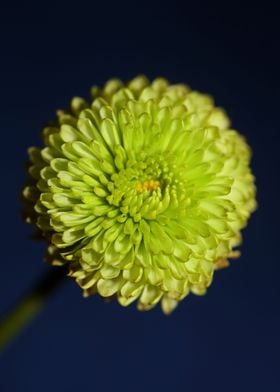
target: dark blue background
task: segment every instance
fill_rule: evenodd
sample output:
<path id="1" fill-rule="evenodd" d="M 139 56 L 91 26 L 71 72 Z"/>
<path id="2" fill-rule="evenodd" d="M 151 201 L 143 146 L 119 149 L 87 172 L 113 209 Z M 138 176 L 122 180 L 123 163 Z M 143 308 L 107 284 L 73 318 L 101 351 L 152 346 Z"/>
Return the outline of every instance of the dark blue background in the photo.
<path id="1" fill-rule="evenodd" d="M 233 126 L 245 134 L 254 151 L 253 168 L 257 178 L 259 210 L 254 215 L 245 231 L 242 258 L 232 264 L 231 268 L 216 274 L 213 284 L 205 297 L 191 296 L 182 303 L 172 316 L 166 317 L 157 309 L 142 314 L 133 307 L 122 308 L 115 303 L 106 304 L 99 298 L 82 299 L 80 290 L 72 280 L 67 281 L 48 302 L 44 310 L 36 319 L 9 347 L 0 358 L 0 392 L 99 391 L 216 391 L 280 391 L 279 371 L 280 329 L 279 302 L 279 115 L 279 36 L 277 11 L 267 0 L 261 5 L 226 1 L 222 3 L 194 1 L 159 3 L 131 2 L 122 6 L 122 2 L 85 3 L 77 1 L 72 4 L 68 2 L 27 4 L 4 6 L 1 11 L 0 36 L 1 184 L 1 261 L 0 312 L 5 310 L 48 268 L 42 261 L 44 246 L 27 239 L 33 230 L 20 220 L 19 194 L 25 175 L 23 164 L 28 146 L 39 143 L 39 133 L 44 123 L 53 117 L 56 109 L 65 107 L 73 95 L 86 95 L 91 84 L 101 84 L 114 75 L 127 79 L 144 72 L 151 78 L 161 74 L 174 82 L 186 82 L 196 89 L 214 94 L 217 104 L 226 108 L 233 121 Z"/>

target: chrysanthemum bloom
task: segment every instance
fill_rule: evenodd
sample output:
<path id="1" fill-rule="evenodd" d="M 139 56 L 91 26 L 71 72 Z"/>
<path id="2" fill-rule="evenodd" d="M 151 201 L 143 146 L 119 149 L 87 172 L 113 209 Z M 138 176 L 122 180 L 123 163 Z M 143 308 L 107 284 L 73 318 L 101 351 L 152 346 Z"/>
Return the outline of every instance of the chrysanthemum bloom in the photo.
<path id="1" fill-rule="evenodd" d="M 88 102 L 75 96 L 68 111 L 59 111 L 55 122 L 43 130 L 44 148 L 29 148 L 30 161 L 30 184 L 23 191 L 28 203 L 27 221 L 35 222 L 49 243 L 49 258 L 53 264 L 68 264 L 70 274 L 84 290 L 86 296 L 97 292 L 104 297 L 116 296 L 120 304 L 126 306 L 138 299 L 138 309 L 150 309 L 160 302 L 165 313 L 170 313 L 180 301 L 191 292 L 200 295 L 205 293 L 212 280 L 215 269 L 228 263 L 227 259 L 238 255 L 234 249 L 241 241 L 240 231 L 245 225 L 256 205 L 254 179 L 249 167 L 250 151 L 243 137 L 237 131 L 229 129 L 229 120 L 223 110 L 214 106 L 211 97 L 194 91 L 182 84 L 172 85 L 160 77 L 151 83 L 143 76 L 139 76 L 126 84 L 116 79 L 109 80 L 102 89 L 95 87 L 91 90 L 92 99 Z"/>

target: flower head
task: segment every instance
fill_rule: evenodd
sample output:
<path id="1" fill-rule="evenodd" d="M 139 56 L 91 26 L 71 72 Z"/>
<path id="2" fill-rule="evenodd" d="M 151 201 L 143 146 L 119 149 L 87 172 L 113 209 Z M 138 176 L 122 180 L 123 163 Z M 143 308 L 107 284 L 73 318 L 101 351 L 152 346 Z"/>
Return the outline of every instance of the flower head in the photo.
<path id="1" fill-rule="evenodd" d="M 138 309 L 150 309 L 160 301 L 165 314 L 171 312 L 178 302 L 190 293 L 203 294 L 212 281 L 214 270 L 226 264 L 228 258 L 238 255 L 234 248 L 240 244 L 240 231 L 245 225 L 256 205 L 254 179 L 249 167 L 250 159 L 250 150 L 243 137 L 237 131 L 229 129 L 229 121 L 224 111 L 214 106 L 211 97 L 191 90 L 185 85 L 170 85 L 166 80 L 159 78 L 150 83 L 144 76 L 140 76 L 125 84 L 116 79 L 109 80 L 102 89 L 92 87 L 90 103 L 80 98 L 73 98 L 69 111 L 59 111 L 55 122 L 43 130 L 44 148 L 29 148 L 30 161 L 30 183 L 23 191 L 28 204 L 27 215 L 28 222 L 35 222 L 49 243 L 49 257 L 53 264 L 68 263 L 70 273 L 84 290 L 86 296 L 97 292 L 104 297 L 116 296 L 120 304 L 126 306 L 138 299 Z"/>

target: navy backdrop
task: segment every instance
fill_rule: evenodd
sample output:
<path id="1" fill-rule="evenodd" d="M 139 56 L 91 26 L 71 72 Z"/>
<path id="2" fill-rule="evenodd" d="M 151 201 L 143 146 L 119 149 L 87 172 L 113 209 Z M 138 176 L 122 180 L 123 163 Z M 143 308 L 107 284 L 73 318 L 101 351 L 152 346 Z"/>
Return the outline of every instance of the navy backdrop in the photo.
<path id="1" fill-rule="evenodd" d="M 184 82 L 196 89 L 213 94 L 218 104 L 226 108 L 233 121 L 233 126 L 245 134 L 254 151 L 253 168 L 257 178 L 259 207 L 245 231 L 242 257 L 229 268 L 216 274 L 213 284 L 205 297 L 191 296 L 182 303 L 171 317 L 164 316 L 158 308 L 146 313 L 138 312 L 134 306 L 122 308 L 115 303 L 106 304 L 99 298 L 83 299 L 79 287 L 71 280 L 67 280 L 48 301 L 44 310 L 7 349 L 0 357 L 0 392 L 99 391 L 205 391 L 280 391 L 279 370 L 280 330 L 279 299 L 279 210 L 278 206 L 279 156 L 279 74 L 277 13 L 270 3 L 250 6 L 244 2 L 173 2 L 97 3 L 67 2 L 4 5 L 1 10 L 0 36 L 1 184 L 1 261 L 0 312 L 5 311 L 48 267 L 42 262 L 44 246 L 27 239 L 33 230 L 20 220 L 19 192 L 25 179 L 24 164 L 27 146 L 40 143 L 39 133 L 44 123 L 53 117 L 56 109 L 65 107 L 73 95 L 87 96 L 91 84 L 101 84 L 114 75 L 128 80 L 140 72 L 152 78 L 160 74 L 175 82 Z"/>

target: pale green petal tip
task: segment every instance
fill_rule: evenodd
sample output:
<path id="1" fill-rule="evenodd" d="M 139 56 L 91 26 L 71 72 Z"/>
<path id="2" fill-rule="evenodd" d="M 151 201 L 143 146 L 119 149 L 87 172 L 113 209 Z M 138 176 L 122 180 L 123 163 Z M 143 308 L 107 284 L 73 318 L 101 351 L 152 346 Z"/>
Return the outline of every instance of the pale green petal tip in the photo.
<path id="1" fill-rule="evenodd" d="M 85 296 L 97 293 L 106 298 L 116 297 L 121 306 L 127 306 L 136 300 L 138 310 L 148 310 L 160 303 L 164 314 L 170 314 L 189 293 L 204 295 L 212 281 L 214 270 L 228 266 L 228 259 L 237 257 L 239 253 L 234 248 L 241 243 L 241 232 L 256 207 L 254 178 L 249 167 L 251 152 L 244 138 L 236 131 L 229 129 L 230 122 L 223 109 L 215 107 L 212 97 L 192 90 L 184 84 L 171 85 L 165 78 L 158 78 L 150 83 L 143 74 L 126 83 L 118 79 L 110 79 L 103 88 L 93 87 L 91 91 L 91 102 L 79 97 L 72 98 L 68 111 L 58 110 L 56 122 L 43 130 L 44 148 L 31 147 L 28 151 L 30 159 L 29 173 L 30 181 L 23 191 L 23 196 L 26 201 L 25 221 L 36 224 L 49 243 L 48 259 L 55 265 L 68 264 L 70 274 L 84 290 Z"/>

